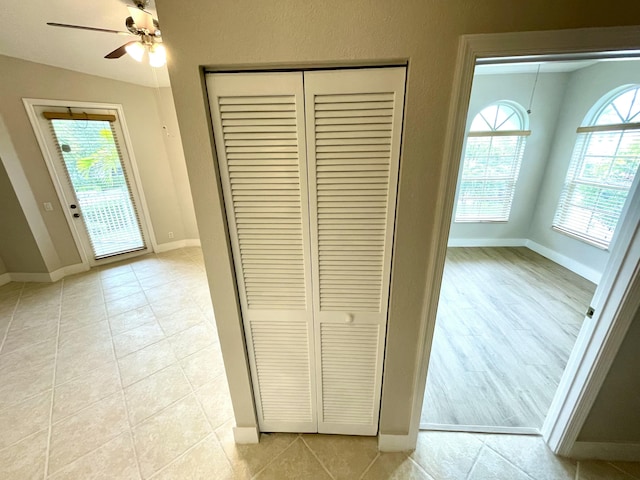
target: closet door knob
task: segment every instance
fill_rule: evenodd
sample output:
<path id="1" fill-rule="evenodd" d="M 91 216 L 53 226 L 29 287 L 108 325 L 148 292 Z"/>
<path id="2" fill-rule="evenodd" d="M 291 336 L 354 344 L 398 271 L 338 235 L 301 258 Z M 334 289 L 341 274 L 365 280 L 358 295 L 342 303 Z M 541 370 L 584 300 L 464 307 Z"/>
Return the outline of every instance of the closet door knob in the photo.
<path id="1" fill-rule="evenodd" d="M 348 312 L 345 316 L 345 322 L 348 323 L 352 323 L 354 320 L 354 315 L 349 313 Z"/>

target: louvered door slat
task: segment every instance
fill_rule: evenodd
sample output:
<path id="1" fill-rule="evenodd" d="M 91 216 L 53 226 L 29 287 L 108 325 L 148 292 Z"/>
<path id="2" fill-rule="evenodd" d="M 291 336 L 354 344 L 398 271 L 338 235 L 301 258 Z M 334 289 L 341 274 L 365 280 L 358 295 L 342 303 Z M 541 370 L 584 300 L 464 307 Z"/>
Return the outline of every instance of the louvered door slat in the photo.
<path id="1" fill-rule="evenodd" d="M 379 329 L 378 325 L 346 325 L 326 322 L 320 326 L 321 337 L 320 342 L 321 346 L 322 386 L 323 395 L 322 410 L 322 419 L 325 424 L 343 424 L 369 426 L 374 423 L 375 381 L 376 368 L 371 368 L 377 364 Z"/>
<path id="2" fill-rule="evenodd" d="M 377 431 L 387 311 L 404 93 L 405 68 L 391 68 L 332 72 L 305 72 L 305 98 L 314 290 L 314 311 L 318 392 L 318 424 L 320 433 L 375 435 Z"/>
<path id="3" fill-rule="evenodd" d="M 281 74 L 214 74 L 207 77 L 216 144 L 232 245 L 259 422 L 261 431 L 284 431 L 315 432 L 317 428 L 313 333 L 306 163 L 303 106 L 302 77 L 300 73 Z"/>

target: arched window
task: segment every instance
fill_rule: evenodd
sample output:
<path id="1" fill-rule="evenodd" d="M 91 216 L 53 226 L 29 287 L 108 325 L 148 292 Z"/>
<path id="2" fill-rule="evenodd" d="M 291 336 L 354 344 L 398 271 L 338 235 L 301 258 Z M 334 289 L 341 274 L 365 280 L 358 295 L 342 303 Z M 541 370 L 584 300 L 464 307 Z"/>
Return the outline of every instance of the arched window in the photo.
<path id="1" fill-rule="evenodd" d="M 640 84 L 616 91 L 614 96 L 608 95 L 608 101 L 585 121 L 577 131 L 578 135 L 552 228 L 604 249 L 609 246 L 629 191 L 640 163 Z"/>
<path id="2" fill-rule="evenodd" d="M 498 102 L 485 108 L 474 117 L 469 132 L 463 161 L 461 179 L 455 217 L 455 222 L 491 222 L 508 221 L 519 171 L 523 155 L 526 137 L 531 133 L 526 129 L 527 116 L 519 105 L 509 102 Z"/>

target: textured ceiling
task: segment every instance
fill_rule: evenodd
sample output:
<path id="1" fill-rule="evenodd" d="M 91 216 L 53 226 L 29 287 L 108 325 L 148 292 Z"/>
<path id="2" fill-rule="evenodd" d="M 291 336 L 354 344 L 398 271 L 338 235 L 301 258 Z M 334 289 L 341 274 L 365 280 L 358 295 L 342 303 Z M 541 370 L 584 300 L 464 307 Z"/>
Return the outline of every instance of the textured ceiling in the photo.
<path id="1" fill-rule="evenodd" d="M 170 86 L 166 67 L 154 69 L 145 61 L 138 63 L 127 55 L 115 60 L 103 59 L 105 55 L 127 41 L 130 37 L 106 33 L 58 28 L 47 26 L 46 22 L 67 23 L 119 30 L 126 30 L 124 23 L 129 14 L 126 7 L 133 3 L 122 0 L 0 0 L 2 4 L 0 8 L 0 54 L 99 76 L 147 86 Z M 168 61 L 171 62 L 171 47 L 167 43 Z M 152 1 L 149 10 L 156 16 L 155 8 Z"/>

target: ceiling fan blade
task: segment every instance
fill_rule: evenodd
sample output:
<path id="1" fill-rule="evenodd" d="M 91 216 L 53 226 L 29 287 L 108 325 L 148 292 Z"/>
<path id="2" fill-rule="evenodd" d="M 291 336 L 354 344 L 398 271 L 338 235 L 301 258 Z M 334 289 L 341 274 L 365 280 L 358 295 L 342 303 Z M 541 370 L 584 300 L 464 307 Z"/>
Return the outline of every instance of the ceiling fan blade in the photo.
<path id="1" fill-rule="evenodd" d="M 127 53 L 126 51 L 126 47 L 131 44 L 135 43 L 135 41 L 131 41 L 133 42 L 128 42 L 122 45 L 113 51 L 107 54 L 104 58 L 109 59 L 117 59 L 121 57 Z"/>
<path id="2" fill-rule="evenodd" d="M 47 25 L 57 27 L 76 29 L 94 31 L 109 33 L 113 33 L 123 35 L 132 35 L 128 32 L 101 28 L 84 26 L 78 25 L 66 24 L 51 22 L 47 22 Z"/>
<path id="3" fill-rule="evenodd" d="M 155 32 L 156 28 L 154 24 L 153 17 L 150 13 L 136 7 L 128 6 L 129 11 L 132 18 L 135 24 L 138 29 L 144 29 L 152 34 Z"/>

